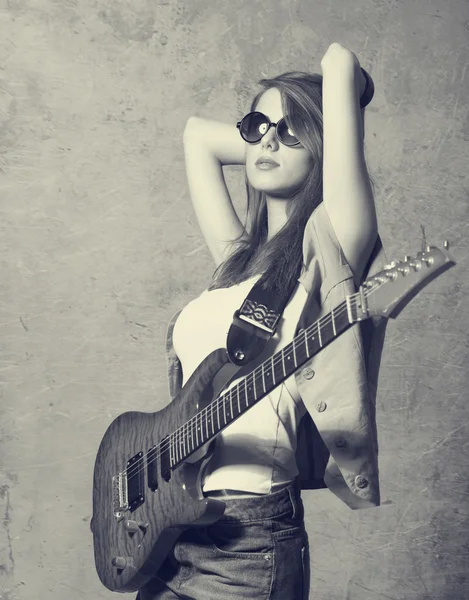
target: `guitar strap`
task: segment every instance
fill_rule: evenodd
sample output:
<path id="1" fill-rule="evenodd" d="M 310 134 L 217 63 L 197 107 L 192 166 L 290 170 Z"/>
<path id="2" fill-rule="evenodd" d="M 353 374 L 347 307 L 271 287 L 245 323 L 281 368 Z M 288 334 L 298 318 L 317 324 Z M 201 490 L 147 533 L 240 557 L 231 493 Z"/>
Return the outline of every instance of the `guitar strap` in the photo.
<path id="1" fill-rule="evenodd" d="M 256 357 L 263 349 L 269 340 L 274 334 L 281 316 L 292 294 L 300 272 L 301 263 L 298 269 L 296 278 L 292 278 L 291 283 L 280 288 L 276 286 L 272 287 L 267 284 L 268 272 L 264 273 L 252 288 L 239 309 L 234 314 L 227 338 L 227 350 L 231 362 L 238 366 L 244 366 Z"/>

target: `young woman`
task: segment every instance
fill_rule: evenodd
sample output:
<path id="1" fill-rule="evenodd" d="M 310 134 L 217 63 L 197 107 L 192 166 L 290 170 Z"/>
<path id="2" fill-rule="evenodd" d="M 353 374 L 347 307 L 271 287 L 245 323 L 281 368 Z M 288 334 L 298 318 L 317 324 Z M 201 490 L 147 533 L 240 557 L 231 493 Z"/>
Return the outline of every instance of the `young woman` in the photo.
<path id="1" fill-rule="evenodd" d="M 276 332 L 260 355 L 237 373 L 238 378 L 292 340 L 295 335 L 356 290 L 368 271 L 379 242 L 374 201 L 364 156 L 363 107 L 374 93 L 371 78 L 361 69 L 354 53 L 334 42 L 321 61 L 323 76 L 294 72 L 261 81 L 263 88 L 238 126 L 192 117 L 187 123 L 184 138 L 188 183 L 198 222 L 217 267 L 210 287 L 173 318 L 168 333 L 168 356 L 171 393 L 173 397 L 207 355 L 216 348 L 225 347 L 233 315 L 261 275 L 266 274 L 270 290 L 293 290 Z M 378 505 L 377 448 L 366 363 L 370 350 L 355 327 L 350 329 L 218 435 L 214 453 L 204 468 L 203 494 L 223 499 L 227 506 L 223 518 L 214 525 L 185 531 L 154 579 L 140 591 L 140 600 L 191 598 L 198 600 L 260 599 L 297 600 L 308 598 L 308 543 L 304 527 L 298 464 L 296 460 L 298 423 L 311 415 L 306 461 L 310 463 L 311 488 L 328 487 L 352 509 Z M 235 211 L 223 175 L 224 165 L 245 165 L 248 204 L 246 228 Z"/>

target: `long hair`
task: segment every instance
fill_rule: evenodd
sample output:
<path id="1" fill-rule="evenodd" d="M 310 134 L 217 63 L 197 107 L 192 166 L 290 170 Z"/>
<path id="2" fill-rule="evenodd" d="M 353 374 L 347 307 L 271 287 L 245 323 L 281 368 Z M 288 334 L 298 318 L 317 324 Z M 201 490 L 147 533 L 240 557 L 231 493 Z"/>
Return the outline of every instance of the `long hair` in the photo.
<path id="1" fill-rule="evenodd" d="M 280 91 L 283 112 L 287 117 L 288 124 L 302 144 L 313 155 L 313 165 L 303 184 L 288 200 L 286 224 L 268 241 L 267 208 L 265 193 L 254 189 L 246 177 L 245 182 L 247 194 L 246 230 L 248 234 L 247 238 L 232 241 L 235 246 L 227 260 L 220 265 L 215 272 L 209 289 L 229 287 L 256 275 L 266 273 L 266 287 L 282 291 L 297 279 L 302 263 L 303 234 L 308 219 L 316 207 L 322 202 L 323 162 L 322 75 L 299 72 L 288 72 L 272 78 L 260 80 L 259 84 L 264 87 L 253 100 L 250 111 L 254 111 L 260 98 L 265 90 L 275 87 Z"/>

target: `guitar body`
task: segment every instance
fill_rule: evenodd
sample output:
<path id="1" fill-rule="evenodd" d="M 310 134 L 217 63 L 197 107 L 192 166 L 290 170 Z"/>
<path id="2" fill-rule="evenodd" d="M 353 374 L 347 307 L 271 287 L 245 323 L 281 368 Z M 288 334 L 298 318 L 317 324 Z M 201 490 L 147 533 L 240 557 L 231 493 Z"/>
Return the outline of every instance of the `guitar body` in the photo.
<path id="1" fill-rule="evenodd" d="M 162 458 L 150 450 L 178 428 L 182 426 L 213 399 L 212 379 L 229 360 L 225 349 L 220 349 L 207 356 L 186 384 L 178 397 L 162 410 L 153 413 L 127 412 L 116 418 L 107 429 L 98 451 L 94 470 L 92 531 L 94 539 L 95 564 L 101 581 L 109 590 L 124 592 L 136 591 L 154 576 L 182 532 L 189 527 L 215 523 L 222 515 L 226 506 L 223 502 L 203 497 L 200 478 L 201 468 L 210 456 L 210 452 L 196 462 L 186 462 L 166 474 Z M 118 474 L 125 471 L 128 477 L 119 482 Z M 129 507 L 125 508 L 125 496 Z"/>

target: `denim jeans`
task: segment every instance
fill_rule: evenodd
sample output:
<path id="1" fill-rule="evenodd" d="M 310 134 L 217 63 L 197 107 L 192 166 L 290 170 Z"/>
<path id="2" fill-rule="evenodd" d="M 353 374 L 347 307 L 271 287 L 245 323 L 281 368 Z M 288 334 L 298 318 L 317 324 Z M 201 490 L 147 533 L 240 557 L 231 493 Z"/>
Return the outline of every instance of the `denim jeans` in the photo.
<path id="1" fill-rule="evenodd" d="M 294 480 L 291 484 L 279 491 L 268 495 L 234 499 L 221 498 L 226 504 L 225 514 L 214 525 L 186 530 L 179 538 L 174 548 L 161 567 L 156 577 L 140 590 L 136 600 L 174 600 L 178 599 L 211 600 L 309 600 L 309 559 L 308 542 L 303 520 L 304 514 L 298 480 Z"/>

